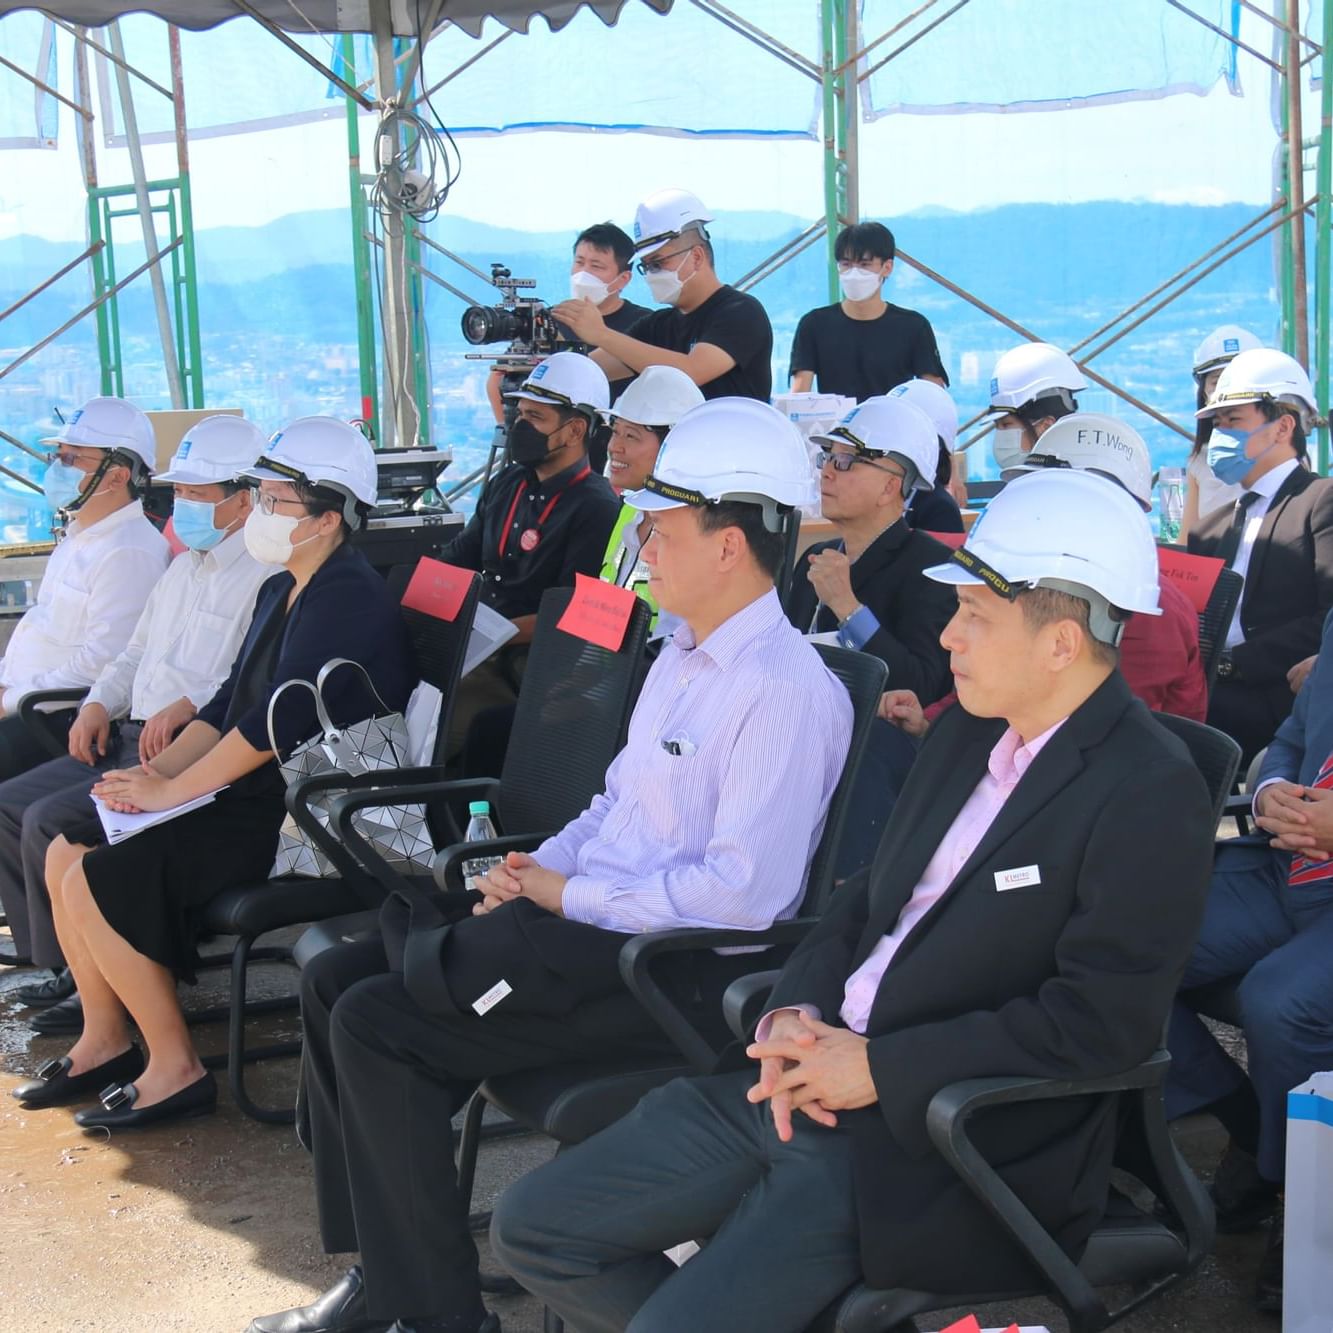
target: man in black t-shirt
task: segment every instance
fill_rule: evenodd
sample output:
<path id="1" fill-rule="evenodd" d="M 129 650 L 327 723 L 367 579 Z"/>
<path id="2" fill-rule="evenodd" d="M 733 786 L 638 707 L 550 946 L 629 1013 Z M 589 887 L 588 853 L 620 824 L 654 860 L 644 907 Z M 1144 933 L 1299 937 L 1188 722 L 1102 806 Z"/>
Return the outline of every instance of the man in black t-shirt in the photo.
<path id="1" fill-rule="evenodd" d="M 851 224 L 836 237 L 835 250 L 843 299 L 839 303 L 812 310 L 801 318 L 794 338 L 789 373 L 792 392 L 808 392 L 817 384 L 819 392 L 845 395 L 859 401 L 882 394 L 914 377 L 929 379 L 945 387 L 949 383 L 929 321 L 918 312 L 891 305 L 882 298 L 882 284 L 892 270 L 896 251 L 893 234 L 879 222 Z"/>
<path id="2" fill-rule="evenodd" d="M 708 399 L 736 395 L 768 402 L 772 387 L 772 329 L 765 310 L 755 298 L 722 283 L 715 273 L 712 247 L 704 224 L 712 220 L 697 197 L 681 189 L 659 190 L 638 206 L 635 224 L 635 250 L 643 254 L 638 266 L 656 300 L 668 308 L 651 312 L 627 333 L 615 331 L 594 307 L 585 302 L 566 301 L 553 310 L 556 318 L 569 326 L 578 340 L 595 348 L 591 356 L 620 390 L 625 380 L 652 365 L 670 365 L 687 373 Z"/>

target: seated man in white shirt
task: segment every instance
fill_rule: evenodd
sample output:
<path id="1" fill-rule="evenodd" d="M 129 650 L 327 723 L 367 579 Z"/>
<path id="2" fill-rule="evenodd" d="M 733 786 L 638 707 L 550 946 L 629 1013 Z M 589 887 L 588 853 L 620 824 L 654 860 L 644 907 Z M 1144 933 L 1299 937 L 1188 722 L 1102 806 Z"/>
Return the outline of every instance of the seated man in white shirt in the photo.
<path id="1" fill-rule="evenodd" d="M 30 691 L 90 686 L 106 664 L 124 649 L 149 593 L 170 561 L 169 545 L 145 516 L 137 495 L 156 455 L 153 428 L 142 411 L 122 399 L 96 397 L 70 418 L 57 437 L 42 441 L 55 449 L 42 485 L 64 535 L 48 562 L 35 605 L 22 617 L 0 662 L 0 782 L 41 763 L 50 753 L 18 716 L 19 700 Z"/>
<path id="2" fill-rule="evenodd" d="M 52 921 L 44 871 L 46 848 L 55 835 L 88 817 L 90 789 L 105 768 L 131 768 L 159 754 L 225 680 L 248 624 L 260 584 L 274 572 L 247 553 L 243 530 L 251 508 L 251 490 L 239 477 L 263 451 L 264 435 L 255 425 L 235 416 L 217 416 L 199 421 L 181 442 L 168 470 L 157 478 L 175 486 L 175 531 L 188 548 L 156 583 L 125 649 L 103 668 L 84 699 L 69 735 L 69 753 L 0 784 L 0 896 L 13 933 L 16 960 L 59 969 L 64 966 Z M 64 971 L 54 981 L 38 983 L 15 993 L 22 1001 L 41 1007 L 69 999 L 74 988 Z M 54 1022 L 65 1016 L 78 1028 L 78 1012 L 43 1016 Z"/>

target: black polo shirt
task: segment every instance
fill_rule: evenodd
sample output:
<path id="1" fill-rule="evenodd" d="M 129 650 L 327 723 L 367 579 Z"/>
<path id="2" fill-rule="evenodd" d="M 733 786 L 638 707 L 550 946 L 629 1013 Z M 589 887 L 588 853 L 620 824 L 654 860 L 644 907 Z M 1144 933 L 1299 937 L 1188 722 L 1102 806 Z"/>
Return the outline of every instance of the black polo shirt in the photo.
<path id="1" fill-rule="evenodd" d="M 464 529 L 441 553 L 441 560 L 483 573 L 482 601 L 510 619 L 536 613 L 542 594 L 551 587 L 573 586 L 576 571 L 597 577 L 622 503 L 603 476 L 593 472 L 585 458 L 543 482 L 525 465 L 511 464 L 493 476 L 482 489 L 473 515 Z"/>
<path id="2" fill-rule="evenodd" d="M 716 345 L 732 357 L 736 365 L 730 370 L 699 388 L 707 400 L 725 396 L 743 396 L 767 402 L 771 396 L 773 333 L 767 313 L 757 298 L 724 284 L 697 308 L 687 313 L 673 306 L 653 311 L 629 329 L 627 336 L 663 349 L 686 354 L 698 343 Z"/>
<path id="3" fill-rule="evenodd" d="M 623 299 L 621 306 L 611 314 L 604 316 L 605 326 L 615 332 L 628 333 L 635 323 L 652 313 L 651 309 Z M 554 321 L 556 327 L 567 342 L 578 343 L 571 329 L 559 321 Z"/>
<path id="4" fill-rule="evenodd" d="M 802 316 L 794 335 L 789 374 L 813 371 L 818 392 L 850 396 L 857 401 L 882 394 L 914 377 L 933 374 L 948 383 L 931 324 L 923 314 L 887 303 L 884 312 L 874 320 L 853 320 L 838 304 L 817 308 Z"/>

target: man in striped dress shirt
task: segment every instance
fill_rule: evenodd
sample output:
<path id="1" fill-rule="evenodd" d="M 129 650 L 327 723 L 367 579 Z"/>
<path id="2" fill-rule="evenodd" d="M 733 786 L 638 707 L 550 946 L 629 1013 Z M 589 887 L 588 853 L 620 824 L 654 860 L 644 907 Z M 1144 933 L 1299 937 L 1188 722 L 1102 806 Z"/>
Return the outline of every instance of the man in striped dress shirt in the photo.
<path id="1" fill-rule="evenodd" d="M 380 942 L 340 946 L 319 956 L 303 973 L 304 1081 L 323 1243 L 328 1252 L 360 1251 L 362 1262 L 315 1304 L 253 1320 L 250 1333 L 304 1333 L 388 1328 L 430 1333 L 497 1329 L 481 1302 L 477 1258 L 455 1182 L 450 1120 L 482 1078 L 507 1072 L 662 1051 L 661 1033 L 622 988 L 615 960 L 631 934 L 673 927 L 712 926 L 758 930 L 795 913 L 851 739 L 850 698 L 783 614 L 773 584 L 784 553 L 778 511 L 812 498 L 813 477 L 803 442 L 788 421 L 765 403 L 721 398 L 687 413 L 666 438 L 653 476 L 628 500 L 653 514 L 654 530 L 643 549 L 656 602 L 685 621 L 652 667 L 632 717 L 626 746 L 607 772 L 606 788 L 580 817 L 530 855 L 513 854 L 491 873 L 484 899 L 447 937 L 441 972 L 453 1012 L 427 1012 L 407 990 L 401 974 L 387 974 Z M 578 996 L 563 1004 L 561 985 L 543 989 L 517 958 L 498 976 L 483 969 L 518 918 L 526 922 L 524 939 L 568 940 L 560 981 L 577 974 Z M 752 959 L 710 954 L 692 976 L 697 1008 L 717 1012 L 721 991 Z"/>

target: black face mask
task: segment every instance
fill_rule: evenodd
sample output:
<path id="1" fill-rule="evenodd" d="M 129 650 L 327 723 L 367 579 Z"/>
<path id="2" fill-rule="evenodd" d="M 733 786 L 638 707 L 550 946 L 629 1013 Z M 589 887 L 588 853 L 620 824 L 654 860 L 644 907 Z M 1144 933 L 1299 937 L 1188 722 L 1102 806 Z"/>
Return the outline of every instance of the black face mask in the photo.
<path id="1" fill-rule="evenodd" d="M 516 463 L 531 466 L 541 462 L 550 451 L 550 436 L 543 433 L 527 419 L 519 417 L 515 422 L 508 435 L 508 447 L 511 459 Z"/>

